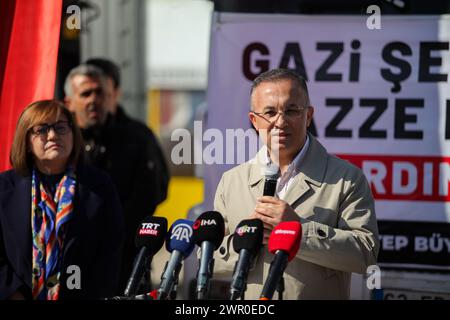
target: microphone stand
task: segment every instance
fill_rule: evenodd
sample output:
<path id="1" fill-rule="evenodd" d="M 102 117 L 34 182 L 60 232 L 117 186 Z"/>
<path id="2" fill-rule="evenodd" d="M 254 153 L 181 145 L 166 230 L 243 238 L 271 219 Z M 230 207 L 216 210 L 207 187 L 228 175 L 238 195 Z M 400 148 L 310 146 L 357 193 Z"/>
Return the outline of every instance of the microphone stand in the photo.
<path id="1" fill-rule="evenodd" d="M 245 293 L 247 289 L 247 281 L 245 281 L 244 284 L 240 299 L 241 300 L 245 300 Z"/>
<path id="2" fill-rule="evenodd" d="M 178 277 L 178 275 L 175 279 L 172 291 L 170 292 L 169 299 L 172 300 L 176 300 L 177 294 L 177 289 L 179 281 Z"/>
<path id="3" fill-rule="evenodd" d="M 146 261 L 145 266 L 145 270 L 141 284 L 140 291 L 142 293 L 147 292 L 151 292 L 152 290 L 151 273 L 151 269 L 152 257 L 149 257 Z"/>
<path id="4" fill-rule="evenodd" d="M 230 300 L 237 300 L 239 298 L 242 300 L 244 300 L 245 292 L 247 290 L 247 286 L 245 282 L 243 288 L 241 295 L 240 293 L 240 298 L 238 292 L 239 291 L 235 291 L 233 290 L 231 295 Z"/>
<path id="5" fill-rule="evenodd" d="M 280 279 L 280 280 L 277 286 L 278 298 L 279 300 L 283 300 L 283 293 L 285 288 L 284 277 L 283 275 Z"/>
<path id="6" fill-rule="evenodd" d="M 175 300 L 177 293 L 177 286 L 179 282 L 179 274 L 183 264 L 179 263 L 178 257 L 179 258 L 183 256 L 179 251 L 175 250 L 172 252 L 172 256 L 170 260 L 166 262 L 163 272 L 161 276 L 161 282 L 160 287 L 158 291 L 159 292 L 158 296 L 158 300 L 166 300 L 168 299 Z M 174 279 L 170 289 L 170 293 L 169 290 L 170 279 Z M 168 270 L 171 271 L 171 274 L 166 275 L 168 272 Z M 178 261 L 178 262 L 174 266 L 174 261 Z M 173 261 L 172 257 L 176 257 Z"/>
<path id="7" fill-rule="evenodd" d="M 147 268 L 147 263 L 150 258 L 148 257 L 149 249 L 143 246 L 139 252 L 138 256 L 135 258 L 131 275 L 127 282 L 126 287 L 124 291 L 124 296 L 130 297 L 136 295 L 140 290 L 141 284 L 146 272 Z M 142 259 L 145 261 L 141 264 L 137 264 Z"/>
<path id="8" fill-rule="evenodd" d="M 197 300 L 207 300 L 210 287 L 210 280 L 212 276 L 212 271 L 214 268 L 214 261 L 213 254 L 214 250 L 212 247 L 208 247 L 204 241 L 201 247 L 201 251 L 200 267 L 197 274 L 197 285 L 196 290 L 197 296 Z M 204 259 L 207 257 L 211 257 L 211 258 L 206 266 L 201 263 L 202 259 Z"/>

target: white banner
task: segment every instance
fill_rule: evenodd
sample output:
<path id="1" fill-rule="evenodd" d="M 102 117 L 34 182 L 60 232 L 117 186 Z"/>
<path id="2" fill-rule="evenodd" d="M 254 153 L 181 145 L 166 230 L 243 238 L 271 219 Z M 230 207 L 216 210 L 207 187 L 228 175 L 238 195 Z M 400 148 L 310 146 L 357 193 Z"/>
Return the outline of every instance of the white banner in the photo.
<path id="1" fill-rule="evenodd" d="M 439 222 L 447 226 L 450 221 L 450 139 L 450 16 L 381 16 L 381 29 L 370 30 L 366 25 L 367 16 L 248 15 L 244 14 L 216 13 L 213 18 L 207 100 L 208 108 L 208 128 L 218 129 L 225 135 L 225 129 L 250 128 L 248 117 L 251 81 L 259 74 L 269 69 L 280 67 L 299 70 L 307 79 L 311 101 L 315 109 L 312 132 L 327 149 L 361 167 L 370 182 L 376 202 L 376 213 L 379 220 Z M 204 166 L 206 207 L 211 208 L 216 186 L 223 172 L 237 164 L 217 164 Z M 450 248 L 443 245 L 441 253 L 449 252 Z M 450 240 L 446 238 L 444 243 L 450 245 Z"/>

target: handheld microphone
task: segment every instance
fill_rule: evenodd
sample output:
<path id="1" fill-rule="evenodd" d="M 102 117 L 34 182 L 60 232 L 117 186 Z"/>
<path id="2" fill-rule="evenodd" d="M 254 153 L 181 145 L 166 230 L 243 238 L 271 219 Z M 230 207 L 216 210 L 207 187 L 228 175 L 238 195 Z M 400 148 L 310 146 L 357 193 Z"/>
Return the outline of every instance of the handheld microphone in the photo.
<path id="1" fill-rule="evenodd" d="M 261 247 L 263 238 L 263 224 L 261 220 L 257 219 L 248 219 L 240 222 L 237 227 L 233 236 L 233 247 L 235 252 L 239 254 L 239 257 L 234 269 L 230 290 L 230 300 L 235 300 L 242 297 L 246 289 L 246 284 L 248 273 L 254 257 Z"/>
<path id="2" fill-rule="evenodd" d="M 138 289 L 144 273 L 146 263 L 148 262 L 148 259 L 153 257 L 161 248 L 164 242 L 165 237 L 167 233 L 167 219 L 163 217 L 154 217 L 150 216 L 145 218 L 141 223 L 137 230 L 135 241 L 136 247 L 140 249 L 135 261 L 131 274 L 124 292 L 124 296 L 128 297 L 136 295 Z"/>
<path id="3" fill-rule="evenodd" d="M 166 248 L 168 252 L 171 252 L 171 256 L 165 267 L 163 274 L 162 274 L 160 287 L 158 291 L 158 300 L 166 300 L 174 288 L 174 284 L 177 280 L 182 264 L 182 260 L 190 255 L 193 250 L 195 245 L 192 239 L 193 229 L 192 230 L 193 221 L 183 219 L 179 219 L 173 223 L 169 231 L 167 240 L 166 241 Z"/>
<path id="4" fill-rule="evenodd" d="M 209 288 L 209 281 L 213 274 L 214 262 L 213 255 L 214 251 L 218 249 L 224 238 L 224 220 L 221 214 L 216 211 L 207 211 L 200 215 L 195 222 L 193 226 L 193 239 L 196 244 L 201 247 L 201 256 L 199 264 L 199 269 L 197 275 L 197 285 L 196 289 L 197 295 L 197 300 L 206 299 Z"/>
<path id="5" fill-rule="evenodd" d="M 264 187 L 263 196 L 275 196 L 276 190 L 277 181 L 279 177 L 280 171 L 279 173 L 279 168 L 276 164 L 272 163 L 271 163 L 267 165 L 266 164 L 264 176 L 265 174 L 265 180 Z"/>
<path id="6" fill-rule="evenodd" d="M 270 236 L 268 244 L 268 251 L 275 255 L 275 256 L 271 263 L 268 276 L 267 277 L 260 296 L 260 300 L 271 300 L 275 290 L 281 279 L 288 262 L 294 258 L 299 249 L 302 235 L 302 228 L 300 223 L 296 221 L 280 222 L 273 230 Z"/>

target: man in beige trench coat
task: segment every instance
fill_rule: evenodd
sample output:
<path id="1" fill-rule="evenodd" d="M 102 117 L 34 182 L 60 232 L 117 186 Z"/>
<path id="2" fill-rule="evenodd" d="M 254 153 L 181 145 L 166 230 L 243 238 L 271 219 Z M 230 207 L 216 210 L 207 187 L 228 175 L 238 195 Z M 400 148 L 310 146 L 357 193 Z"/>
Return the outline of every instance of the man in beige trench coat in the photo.
<path id="1" fill-rule="evenodd" d="M 258 299 L 267 276 L 273 255 L 268 252 L 267 243 L 271 230 L 282 221 L 299 221 L 302 225 L 302 239 L 300 248 L 296 256 L 288 265 L 284 273 L 285 287 L 283 299 L 348 299 L 350 294 L 350 284 L 351 272 L 366 274 L 367 267 L 376 263 L 379 246 L 377 225 L 372 194 L 366 179 L 361 170 L 348 162 L 330 154 L 307 130 L 311 122 L 314 110 L 310 103 L 306 84 L 303 78 L 291 70 L 275 69 L 264 73 L 254 80 L 251 92 L 251 110 L 248 116 L 265 144 L 255 158 L 224 173 L 217 188 L 214 206 L 225 218 L 227 235 L 215 256 L 215 274 L 225 273 L 230 276 L 238 257 L 232 247 L 232 235 L 238 223 L 244 219 L 259 218 L 264 224 L 264 243 L 249 274 L 245 299 Z M 276 163 L 280 169 L 276 197 L 262 196 L 264 184 L 264 170 L 266 163 Z M 277 294 L 272 298 L 277 299 Z"/>

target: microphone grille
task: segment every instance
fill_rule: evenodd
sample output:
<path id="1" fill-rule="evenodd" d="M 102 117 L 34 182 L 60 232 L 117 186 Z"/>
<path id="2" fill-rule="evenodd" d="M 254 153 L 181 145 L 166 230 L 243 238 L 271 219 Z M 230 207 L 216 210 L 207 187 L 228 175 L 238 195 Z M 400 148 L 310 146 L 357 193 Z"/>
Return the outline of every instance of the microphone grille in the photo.
<path id="1" fill-rule="evenodd" d="M 278 165 L 277 165 L 273 163 L 270 163 L 265 166 L 265 171 L 264 173 L 266 178 L 268 178 L 277 179 L 279 175 L 279 169 Z"/>
<path id="2" fill-rule="evenodd" d="M 263 237 L 263 224 L 261 220 L 257 219 L 248 219 L 240 222 L 237 226 L 233 236 L 233 247 L 235 252 L 239 253 L 242 249 L 246 249 L 250 251 L 255 255 L 262 245 Z"/>
<path id="3" fill-rule="evenodd" d="M 299 249 L 301 241 L 302 235 L 302 227 L 300 222 L 294 221 L 285 221 L 281 222 L 273 229 L 269 239 L 268 245 L 268 249 L 273 255 L 279 250 L 285 251 L 289 256 L 287 261 L 291 261 L 297 253 Z"/>
<path id="4" fill-rule="evenodd" d="M 201 214 L 196 220 L 193 225 L 193 239 L 196 244 L 200 246 L 203 241 L 208 241 L 213 242 L 215 246 L 215 251 L 219 247 L 223 240 L 224 236 L 225 228 L 225 224 L 223 216 L 219 212 L 215 211 L 208 211 Z"/>
<path id="5" fill-rule="evenodd" d="M 148 216 L 142 220 L 138 227 L 136 231 L 135 242 L 136 248 L 146 247 L 154 254 L 159 251 L 164 243 L 166 237 L 167 231 L 167 219 L 164 217 L 160 217 Z"/>

